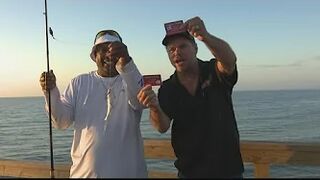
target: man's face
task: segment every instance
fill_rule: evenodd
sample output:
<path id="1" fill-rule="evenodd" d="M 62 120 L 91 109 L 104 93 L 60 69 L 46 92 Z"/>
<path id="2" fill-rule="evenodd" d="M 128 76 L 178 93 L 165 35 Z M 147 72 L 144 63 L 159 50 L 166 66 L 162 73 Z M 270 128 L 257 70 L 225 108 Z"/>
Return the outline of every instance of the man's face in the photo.
<path id="1" fill-rule="evenodd" d="M 193 43 L 187 39 L 183 37 L 174 37 L 174 39 L 170 40 L 166 47 L 167 52 L 172 65 L 174 66 L 177 72 L 182 72 L 189 69 L 190 67 L 194 65 L 194 60 L 196 60 L 196 56 L 197 50 L 196 44 Z"/>
<path id="2" fill-rule="evenodd" d="M 98 44 L 96 47 L 95 54 L 95 58 L 98 70 L 98 74 L 101 76 L 106 77 L 112 77 L 118 74 L 118 73 L 115 67 L 116 61 L 115 59 L 111 59 L 111 58 L 107 56 L 108 50 L 108 45 L 111 43 L 101 43 L 103 44 Z"/>

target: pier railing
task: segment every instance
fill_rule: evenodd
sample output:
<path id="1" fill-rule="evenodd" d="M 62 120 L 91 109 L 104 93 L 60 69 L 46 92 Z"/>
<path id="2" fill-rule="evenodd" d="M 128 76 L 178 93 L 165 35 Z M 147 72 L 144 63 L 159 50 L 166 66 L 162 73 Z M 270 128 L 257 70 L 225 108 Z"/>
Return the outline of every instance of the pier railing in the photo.
<path id="1" fill-rule="evenodd" d="M 271 142 L 249 141 L 241 141 L 241 150 L 243 161 L 246 163 L 252 163 L 254 167 L 254 176 L 258 178 L 269 177 L 269 167 L 276 164 L 295 165 L 320 166 L 320 144 L 300 143 L 287 143 Z M 0 160 L 0 176 L 11 177 L 36 177 L 49 178 L 50 176 L 49 172 L 50 164 L 42 162 L 30 161 Z M 145 157 L 148 159 L 173 160 L 175 159 L 170 140 L 156 139 L 144 139 L 145 153 Z M 64 164 L 55 164 L 55 177 L 59 178 L 68 177 L 69 173 L 70 165 Z M 158 177 L 165 178 L 176 178 L 176 172 L 165 172 L 151 169 L 149 172 L 149 177 L 158 178 Z"/>

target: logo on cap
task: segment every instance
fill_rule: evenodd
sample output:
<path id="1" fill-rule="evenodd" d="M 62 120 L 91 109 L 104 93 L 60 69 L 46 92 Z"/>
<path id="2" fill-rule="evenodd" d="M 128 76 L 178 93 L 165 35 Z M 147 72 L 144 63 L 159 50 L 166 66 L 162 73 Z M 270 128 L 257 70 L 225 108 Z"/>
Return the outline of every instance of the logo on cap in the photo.
<path id="1" fill-rule="evenodd" d="M 181 29 L 181 25 L 183 25 L 183 21 L 182 20 L 178 20 L 180 21 L 176 21 L 167 23 L 164 24 L 166 32 L 167 37 L 168 36 L 180 33 L 186 32 L 186 29 L 182 28 Z"/>

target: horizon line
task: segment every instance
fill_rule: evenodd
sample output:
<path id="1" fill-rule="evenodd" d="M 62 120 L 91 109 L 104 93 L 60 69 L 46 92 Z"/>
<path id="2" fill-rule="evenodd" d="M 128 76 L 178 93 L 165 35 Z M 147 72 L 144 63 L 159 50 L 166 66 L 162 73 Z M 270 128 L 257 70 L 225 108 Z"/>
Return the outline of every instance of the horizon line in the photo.
<path id="1" fill-rule="evenodd" d="M 242 92 L 259 91 L 315 91 L 319 90 L 320 92 L 320 88 L 307 88 L 305 89 L 301 88 L 299 89 L 234 89 L 233 92 Z M 17 95 L 19 96 L 0 96 L 0 98 L 33 98 L 44 97 L 44 95 L 33 95 L 21 96 Z"/>

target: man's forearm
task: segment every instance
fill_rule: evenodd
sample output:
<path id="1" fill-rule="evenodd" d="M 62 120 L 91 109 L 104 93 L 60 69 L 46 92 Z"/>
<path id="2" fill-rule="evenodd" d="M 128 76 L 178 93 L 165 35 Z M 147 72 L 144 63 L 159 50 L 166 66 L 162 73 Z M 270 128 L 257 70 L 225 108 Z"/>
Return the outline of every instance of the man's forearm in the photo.
<path id="1" fill-rule="evenodd" d="M 203 40 L 203 41 L 209 49 L 211 52 L 222 65 L 226 73 L 230 73 L 234 71 L 236 60 L 236 56 L 234 52 L 227 42 L 208 33 L 208 34 Z"/>
<path id="2" fill-rule="evenodd" d="M 60 129 L 65 129 L 69 127 L 73 122 L 73 115 L 72 117 L 73 112 L 72 107 L 65 102 L 64 103 L 61 99 L 60 93 L 57 87 L 56 87 L 50 91 L 50 96 L 51 94 L 50 101 L 52 122 L 53 127 Z M 45 108 L 45 109 L 49 116 L 49 114 L 48 93 L 44 93 L 45 97 L 45 103 L 46 101 Z"/>
<path id="3" fill-rule="evenodd" d="M 127 88 L 128 88 L 129 101 L 133 108 L 137 110 L 138 109 L 142 109 L 142 107 L 140 103 L 138 101 L 136 96 L 142 87 L 142 76 L 140 72 L 137 68 L 133 61 L 134 60 L 130 60 L 125 66 L 116 65 L 117 70 L 122 77 L 124 79 L 128 86 Z"/>
<path id="4" fill-rule="evenodd" d="M 169 129 L 170 125 L 170 120 L 169 118 L 163 111 L 160 107 L 159 105 L 158 107 L 152 108 L 150 108 L 150 114 L 151 122 L 155 129 L 156 128 L 160 133 L 164 133 Z"/>

